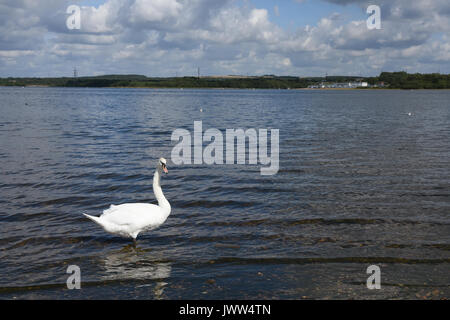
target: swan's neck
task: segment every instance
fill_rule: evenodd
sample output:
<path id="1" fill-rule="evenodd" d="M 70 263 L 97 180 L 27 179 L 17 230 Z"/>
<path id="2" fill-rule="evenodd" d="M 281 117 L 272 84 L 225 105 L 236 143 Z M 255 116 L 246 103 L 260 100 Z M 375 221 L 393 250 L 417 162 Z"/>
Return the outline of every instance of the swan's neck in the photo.
<path id="1" fill-rule="evenodd" d="M 169 215 L 171 210 L 171 207 L 168 201 L 165 197 L 162 191 L 160 183 L 161 175 L 161 171 L 158 167 L 154 174 L 153 183 L 153 191 L 158 202 L 158 205 L 167 212 L 167 215 Z"/>

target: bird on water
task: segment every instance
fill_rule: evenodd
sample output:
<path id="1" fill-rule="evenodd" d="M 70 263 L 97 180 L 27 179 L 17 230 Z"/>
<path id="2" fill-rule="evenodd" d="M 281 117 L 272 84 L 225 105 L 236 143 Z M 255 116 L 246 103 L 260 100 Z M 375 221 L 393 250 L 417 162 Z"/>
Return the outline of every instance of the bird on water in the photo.
<path id="1" fill-rule="evenodd" d="M 127 238 L 132 238 L 135 242 L 139 233 L 157 228 L 163 224 L 171 213 L 171 208 L 170 204 L 163 194 L 160 184 L 162 173 L 168 173 L 166 158 L 159 158 L 153 179 L 153 191 L 158 202 L 158 205 L 145 203 L 128 203 L 117 205 L 111 205 L 109 209 L 104 210 L 102 215 L 98 217 L 82 214 L 99 225 L 107 232 L 116 235 Z"/>

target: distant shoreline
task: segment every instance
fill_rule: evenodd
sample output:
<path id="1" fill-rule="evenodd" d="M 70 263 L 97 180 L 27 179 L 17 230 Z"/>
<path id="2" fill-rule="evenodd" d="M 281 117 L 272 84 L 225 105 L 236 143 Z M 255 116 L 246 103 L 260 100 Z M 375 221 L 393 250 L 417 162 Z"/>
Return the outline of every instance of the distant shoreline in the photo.
<path id="1" fill-rule="evenodd" d="M 450 89 L 450 75 L 436 73 L 430 74 L 409 74 L 405 72 L 382 72 L 378 77 L 338 76 L 312 77 L 278 76 L 272 75 L 245 77 L 234 76 L 214 77 L 169 77 L 165 78 L 157 77 L 152 78 L 141 75 L 109 75 L 90 77 L 33 78 L 0 78 L 0 86 L 31 87 L 57 87 L 120 88 L 184 89 L 277 89 L 296 90 L 300 89 L 311 90 L 340 90 L 361 89 L 365 90 L 372 89 L 405 89 L 409 90 L 428 89 Z"/>
<path id="2" fill-rule="evenodd" d="M 161 90 L 250 90 L 267 90 L 298 91 L 427 91 L 431 90 L 436 91 L 441 91 L 450 90 L 450 88 L 425 88 L 413 89 L 391 88 L 293 88 L 289 89 L 267 88 L 235 88 L 229 87 L 225 88 L 215 87 L 181 87 L 177 88 L 173 87 L 140 87 L 136 86 L 130 87 L 125 86 L 111 87 L 76 87 L 58 86 L 38 85 L 18 86 L 4 85 L 0 85 L 0 88 L 55 88 L 78 89 L 138 89 Z"/>

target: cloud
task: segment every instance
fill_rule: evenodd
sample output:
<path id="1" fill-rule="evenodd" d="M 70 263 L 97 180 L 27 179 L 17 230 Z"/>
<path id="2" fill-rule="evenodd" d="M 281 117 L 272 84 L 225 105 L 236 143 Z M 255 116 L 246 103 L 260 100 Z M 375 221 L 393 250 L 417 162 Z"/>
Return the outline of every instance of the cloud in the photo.
<path id="1" fill-rule="evenodd" d="M 137 0 L 130 6 L 130 15 L 134 21 L 138 21 L 149 22 L 157 21 L 159 22 L 168 19 L 175 18 L 181 14 L 183 7 L 180 3 L 175 0 Z"/>
<path id="2" fill-rule="evenodd" d="M 283 28 L 270 20 L 269 9 L 277 16 L 281 14 L 277 2 L 267 8 L 254 6 L 248 3 L 230 0 L 107 0 L 99 6 L 83 6 L 81 12 L 81 30 L 67 30 L 65 22 L 67 18 L 66 8 L 78 1 L 54 0 L 31 1 L 25 0 L 3 0 L 0 7 L 0 76 L 21 75 L 69 75 L 74 65 L 78 67 L 80 74 L 109 73 L 138 73 L 154 76 L 190 75 L 195 73 L 197 66 L 202 66 L 202 74 L 286 74 L 297 75 L 350 74 L 360 73 L 376 74 L 382 70 L 398 70 L 407 67 L 409 71 L 434 72 L 441 65 L 450 63 L 450 2 L 446 0 L 419 0 L 415 1 L 397 0 L 379 0 L 382 17 L 382 30 L 368 30 L 366 26 L 366 9 L 370 1 L 346 0 L 325 0 L 339 5 L 342 10 L 322 17 L 315 25 L 294 29 Z M 349 20 L 343 13 L 349 5 L 361 8 L 361 19 Z"/>

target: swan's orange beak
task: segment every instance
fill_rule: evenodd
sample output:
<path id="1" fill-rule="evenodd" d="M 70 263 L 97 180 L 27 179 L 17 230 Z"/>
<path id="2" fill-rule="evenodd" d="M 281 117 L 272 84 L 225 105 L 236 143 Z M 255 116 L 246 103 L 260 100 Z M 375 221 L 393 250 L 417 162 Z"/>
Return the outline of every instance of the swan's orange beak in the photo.
<path id="1" fill-rule="evenodd" d="M 168 171 L 168 168 L 167 170 L 166 166 L 163 166 L 163 170 L 165 174 L 166 173 L 167 175 Z"/>

